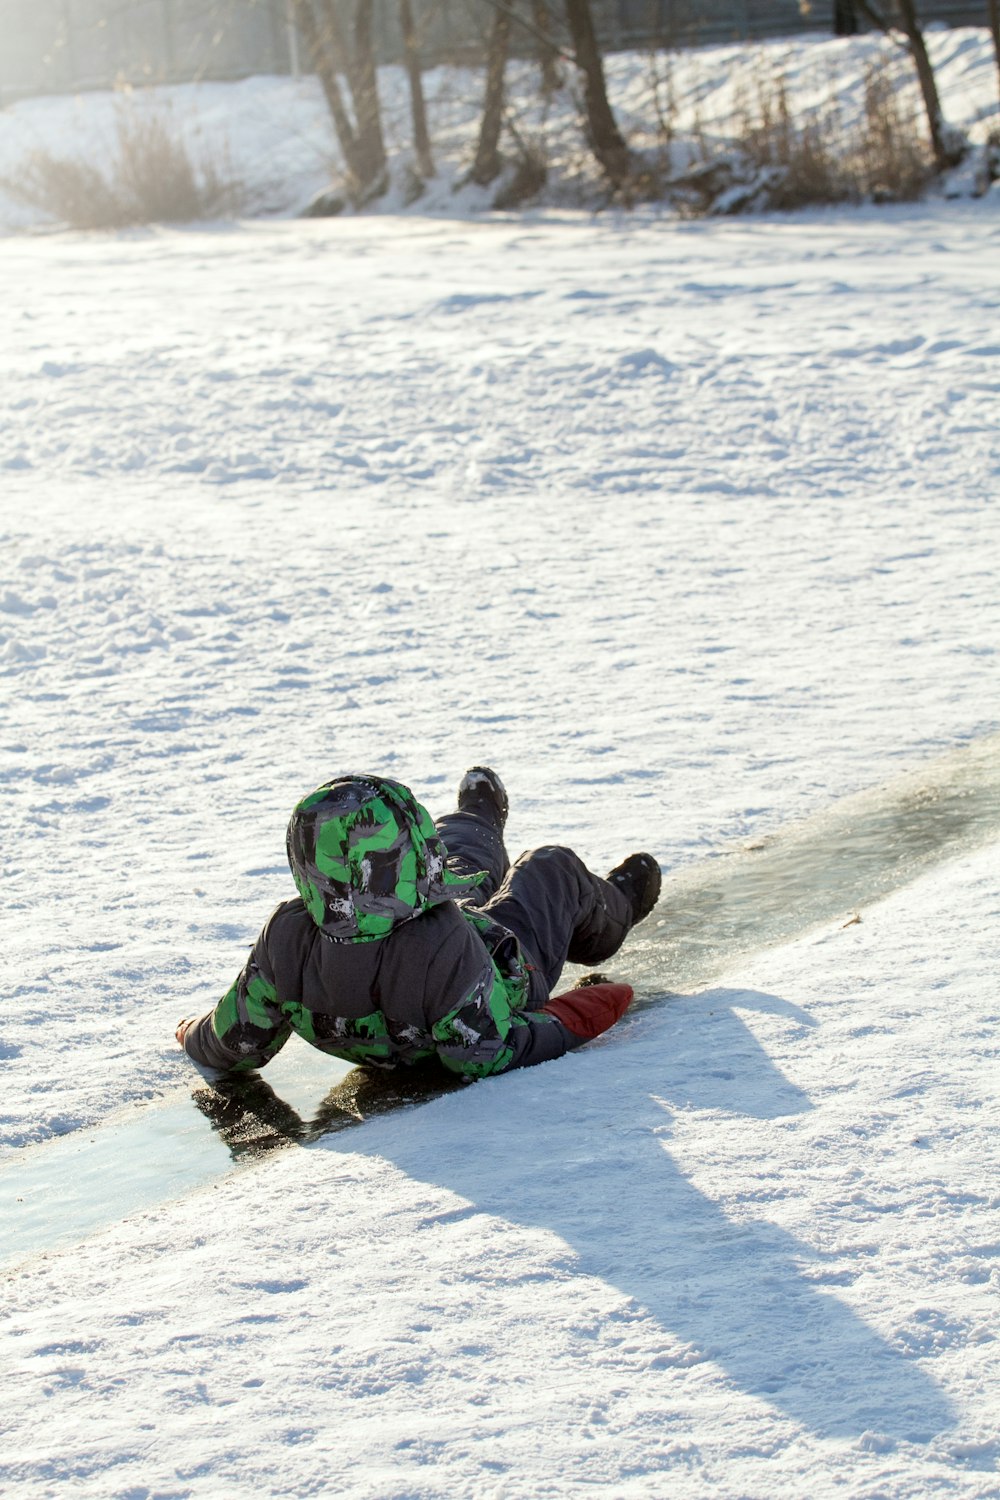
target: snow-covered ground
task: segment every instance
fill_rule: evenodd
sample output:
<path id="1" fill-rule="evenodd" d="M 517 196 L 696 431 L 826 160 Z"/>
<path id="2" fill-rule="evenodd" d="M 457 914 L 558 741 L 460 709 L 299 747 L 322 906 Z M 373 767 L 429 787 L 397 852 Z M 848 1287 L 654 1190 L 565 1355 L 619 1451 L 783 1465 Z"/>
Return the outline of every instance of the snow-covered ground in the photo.
<path id="1" fill-rule="evenodd" d="M 510 838 L 517 847 L 561 836 L 605 868 L 631 848 L 651 845 L 669 867 L 782 823 L 996 723 L 996 418 L 1000 343 L 992 332 L 999 220 L 987 205 L 933 211 L 678 227 L 549 219 L 495 226 L 386 221 L 0 243 L 5 281 L 19 288 L 0 383 L 7 567 L 0 604 L 0 650 L 15 709 L 3 732 L 6 910 L 14 983 L 1 1111 L 8 1143 L 37 1138 L 162 1088 L 171 1015 L 222 984 L 271 905 L 285 893 L 284 822 L 300 791 L 344 766 L 385 765 L 443 809 L 465 764 L 497 761 L 515 788 Z"/>
<path id="2" fill-rule="evenodd" d="M 654 849 L 669 875 L 997 726 L 998 211 L 985 202 L 691 225 L 545 214 L 496 222 L 396 219 L 0 240 L 4 335 L 0 354 L 2 943 L 6 961 L 0 1126 L 9 1171 L 25 1146 L 185 1087 L 191 1070 L 172 1044 L 173 1022 L 221 993 L 271 906 L 288 892 L 283 824 L 301 791 L 343 768 L 385 768 L 442 809 L 467 763 L 497 764 L 512 791 L 511 845 L 565 838 L 601 869 L 635 846 Z M 598 1046 L 272 1160 L 17 1269 L 4 1279 L 0 1485 L 15 1496 L 291 1496 L 859 1496 L 998 1495 L 996 847 L 968 855 L 870 909 L 749 962 L 709 990 L 636 1015 Z"/>
<path id="3" fill-rule="evenodd" d="M 236 1174 L 218 1185 L 29 1265 L 5 1285 L 2 1477 L 7 1495 L 178 1496 L 499 1497 L 856 1497 L 997 1496 L 999 1378 L 996 1066 L 997 883 L 995 850 L 956 863 L 874 908 L 859 926 L 828 931 L 761 958 L 717 987 L 626 1023 L 625 1031 L 562 1062 L 474 1088 Z"/>

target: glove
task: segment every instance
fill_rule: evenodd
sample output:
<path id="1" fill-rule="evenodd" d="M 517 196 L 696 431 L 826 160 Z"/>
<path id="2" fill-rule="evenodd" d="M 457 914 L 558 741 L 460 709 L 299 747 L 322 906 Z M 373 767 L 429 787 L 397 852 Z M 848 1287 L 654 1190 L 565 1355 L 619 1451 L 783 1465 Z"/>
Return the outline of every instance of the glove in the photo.
<path id="1" fill-rule="evenodd" d="M 605 1032 L 620 1019 L 633 999 L 634 992 L 630 985 L 603 981 L 588 983 L 558 996 L 550 997 L 542 1009 L 556 1018 L 580 1040 L 589 1040 Z"/>

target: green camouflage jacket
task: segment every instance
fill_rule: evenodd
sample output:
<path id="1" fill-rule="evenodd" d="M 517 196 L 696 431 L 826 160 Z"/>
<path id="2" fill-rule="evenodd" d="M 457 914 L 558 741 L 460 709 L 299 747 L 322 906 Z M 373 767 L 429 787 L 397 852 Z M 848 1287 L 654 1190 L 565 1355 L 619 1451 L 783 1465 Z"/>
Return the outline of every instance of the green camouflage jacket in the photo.
<path id="1" fill-rule="evenodd" d="M 446 867 L 447 854 L 426 811 L 401 784 L 382 778 L 342 777 L 317 789 L 296 807 L 288 829 L 288 857 L 300 898 L 281 903 L 264 927 L 241 974 L 211 1013 L 194 1022 L 184 1037 L 185 1050 L 202 1065 L 232 1071 L 263 1067 L 294 1031 L 320 1050 L 356 1063 L 382 1067 L 437 1057 L 448 1069 L 475 1078 L 561 1055 L 572 1040 L 558 1021 L 529 1007 L 543 1005 L 547 992 L 513 934 L 479 911 L 455 903 L 477 883 L 459 880 Z"/>

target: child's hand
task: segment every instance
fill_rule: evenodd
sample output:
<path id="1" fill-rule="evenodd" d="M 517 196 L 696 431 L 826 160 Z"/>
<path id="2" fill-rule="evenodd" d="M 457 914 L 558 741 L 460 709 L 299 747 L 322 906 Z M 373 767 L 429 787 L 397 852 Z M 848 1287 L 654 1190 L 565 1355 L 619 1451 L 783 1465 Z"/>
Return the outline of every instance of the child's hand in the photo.
<path id="1" fill-rule="evenodd" d="M 186 1032 L 192 1023 L 191 1019 L 185 1018 L 178 1023 L 175 1033 L 176 1040 L 182 1048 L 184 1045 L 184 1040 Z"/>

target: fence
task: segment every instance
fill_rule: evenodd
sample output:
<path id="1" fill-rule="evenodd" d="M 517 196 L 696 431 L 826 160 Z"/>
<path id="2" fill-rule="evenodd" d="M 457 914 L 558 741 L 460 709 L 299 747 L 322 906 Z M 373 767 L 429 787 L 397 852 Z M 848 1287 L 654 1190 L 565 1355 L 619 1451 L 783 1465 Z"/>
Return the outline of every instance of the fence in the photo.
<path id="1" fill-rule="evenodd" d="M 307 59 L 290 18 L 290 0 L 0 0 L 0 106 L 27 95 L 74 92 L 114 85 L 236 79 L 261 73 L 296 74 Z M 832 29 L 834 0 L 593 0 L 599 31 L 607 48 L 654 43 L 681 46 Z M 479 54 L 491 14 L 490 0 L 412 0 L 427 61 Z M 923 0 L 922 19 L 956 25 L 986 25 L 987 0 Z M 403 55 L 395 0 L 376 0 L 376 32 L 380 59 L 395 62 Z M 522 31 L 524 47 L 532 46 L 530 32 Z"/>

